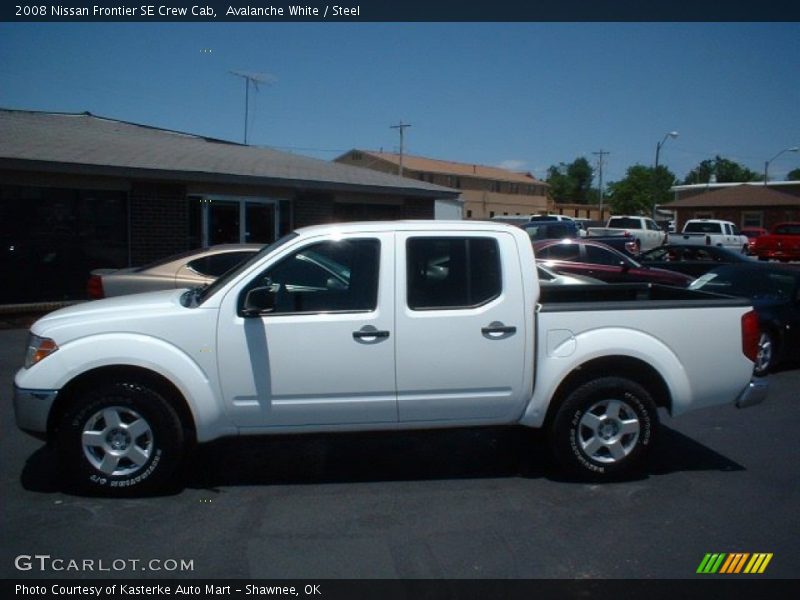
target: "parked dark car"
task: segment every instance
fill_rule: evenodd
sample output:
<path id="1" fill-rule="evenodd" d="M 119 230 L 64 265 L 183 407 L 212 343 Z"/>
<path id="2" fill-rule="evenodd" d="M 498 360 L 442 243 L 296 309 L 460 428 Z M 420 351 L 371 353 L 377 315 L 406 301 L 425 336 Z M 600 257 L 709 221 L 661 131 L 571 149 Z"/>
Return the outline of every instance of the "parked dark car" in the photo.
<path id="1" fill-rule="evenodd" d="M 528 234 L 532 241 L 551 239 L 577 238 L 581 235 L 578 227 L 574 222 L 565 220 L 561 221 L 543 220 L 533 220 L 520 225 Z"/>
<path id="2" fill-rule="evenodd" d="M 760 375 L 766 374 L 776 366 L 790 358 L 797 358 L 800 353 L 800 269 L 778 265 L 754 263 L 718 267 L 699 278 L 691 284 L 689 288 L 730 295 L 745 297 L 751 300 L 758 315 L 762 331 L 759 342 L 759 348 L 755 369 L 756 373 Z"/>
<path id="3" fill-rule="evenodd" d="M 693 277 L 698 277 L 715 268 L 724 264 L 741 263 L 751 263 L 755 260 L 743 254 L 725 248 L 714 246 L 704 246 L 670 244 L 646 251 L 637 256 L 636 260 L 646 266 L 664 269 L 684 273 Z"/>
<path id="4" fill-rule="evenodd" d="M 587 276 L 609 283 L 648 282 L 687 288 L 694 278 L 684 274 L 641 265 L 630 257 L 605 244 L 587 239 L 576 239 L 574 240 L 547 240 L 533 243 L 534 252 L 537 259 L 547 267 L 556 272 Z"/>

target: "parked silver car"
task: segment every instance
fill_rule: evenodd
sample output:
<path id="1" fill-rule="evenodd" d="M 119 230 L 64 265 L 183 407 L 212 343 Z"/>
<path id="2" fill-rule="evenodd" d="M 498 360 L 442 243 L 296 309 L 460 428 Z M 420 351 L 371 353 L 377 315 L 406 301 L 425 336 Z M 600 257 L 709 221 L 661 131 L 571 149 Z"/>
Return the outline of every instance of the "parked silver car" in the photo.
<path id="1" fill-rule="evenodd" d="M 260 244 L 223 244 L 170 256 L 145 266 L 119 269 L 97 269 L 92 271 L 87 288 L 89 298 L 94 299 L 144 292 L 168 289 L 189 288 L 207 284 L 237 265 L 251 257 L 264 247 Z"/>

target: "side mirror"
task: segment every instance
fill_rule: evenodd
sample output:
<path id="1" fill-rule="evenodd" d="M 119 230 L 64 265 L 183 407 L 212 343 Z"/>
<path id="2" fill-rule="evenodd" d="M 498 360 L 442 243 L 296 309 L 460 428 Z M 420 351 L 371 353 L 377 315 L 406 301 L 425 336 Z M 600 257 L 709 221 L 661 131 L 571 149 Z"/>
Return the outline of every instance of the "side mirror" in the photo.
<path id="1" fill-rule="evenodd" d="M 623 273 L 627 273 L 630 269 L 630 265 L 625 261 L 621 261 L 620 260 L 619 265 Z"/>
<path id="2" fill-rule="evenodd" d="M 272 312 L 275 308 L 276 296 L 275 286 L 255 287 L 247 292 L 242 309 L 241 315 L 246 318 L 256 318 L 264 314 Z"/>

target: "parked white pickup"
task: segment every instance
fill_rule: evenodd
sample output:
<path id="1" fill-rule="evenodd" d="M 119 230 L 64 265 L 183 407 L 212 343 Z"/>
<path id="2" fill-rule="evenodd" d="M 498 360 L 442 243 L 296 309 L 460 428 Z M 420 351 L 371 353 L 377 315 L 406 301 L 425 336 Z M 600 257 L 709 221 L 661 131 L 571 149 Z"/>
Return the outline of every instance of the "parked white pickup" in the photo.
<path id="1" fill-rule="evenodd" d="M 648 250 L 664 244 L 666 240 L 666 232 L 662 230 L 654 220 L 650 218 L 637 216 L 614 216 L 609 218 L 605 227 L 590 227 L 587 231 L 589 237 L 596 236 L 626 236 L 638 239 L 640 251 Z"/>
<path id="2" fill-rule="evenodd" d="M 669 239 L 671 243 L 680 244 L 705 245 L 719 246 L 744 253 L 748 252 L 748 238 L 740 233 L 738 229 L 732 222 L 712 219 L 694 219 L 686 222 L 681 234 L 670 234 Z"/>
<path id="3" fill-rule="evenodd" d="M 689 410 L 729 403 L 746 406 L 763 400 L 767 384 L 751 379 L 759 332 L 757 316 L 746 301 L 685 290 L 647 286 L 539 286 L 531 243 L 523 229 L 496 223 L 404 222 L 330 225 L 306 228 L 286 237 L 203 289 L 156 292 L 101 300 L 56 311 L 33 324 L 25 365 L 15 376 L 15 412 L 19 428 L 54 440 L 67 482 L 111 494 L 157 487 L 171 480 L 189 445 L 230 435 L 517 424 L 546 429 L 549 448 L 561 466 L 587 478 L 603 479 L 637 467 L 657 436 L 658 406 L 676 416 Z"/>

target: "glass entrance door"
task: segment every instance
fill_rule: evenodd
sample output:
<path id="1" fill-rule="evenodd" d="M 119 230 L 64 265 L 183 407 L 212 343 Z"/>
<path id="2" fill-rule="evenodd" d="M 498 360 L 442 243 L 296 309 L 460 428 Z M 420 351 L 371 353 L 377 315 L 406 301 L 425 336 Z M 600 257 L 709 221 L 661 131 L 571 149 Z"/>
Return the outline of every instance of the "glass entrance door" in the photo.
<path id="1" fill-rule="evenodd" d="M 269 244 L 278 238 L 278 202 L 264 199 L 221 197 L 204 197 L 200 200 L 201 226 L 201 242 L 203 247 L 219 244 L 232 243 L 254 243 Z"/>
<path id="2" fill-rule="evenodd" d="M 230 243 L 236 243 L 240 242 L 240 203 L 236 201 L 213 201 L 207 205 L 208 215 L 208 246 L 212 245 Z"/>
<path id="3" fill-rule="evenodd" d="M 244 243 L 262 243 L 266 244 L 271 243 L 276 240 L 276 205 L 257 202 L 244 202 L 245 225 L 244 238 Z"/>

